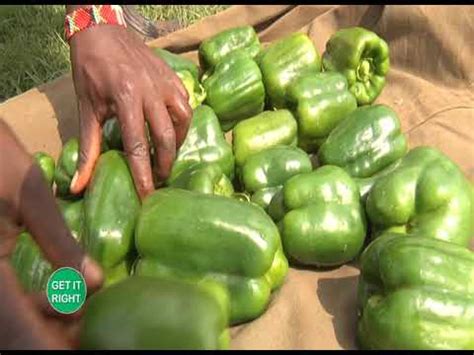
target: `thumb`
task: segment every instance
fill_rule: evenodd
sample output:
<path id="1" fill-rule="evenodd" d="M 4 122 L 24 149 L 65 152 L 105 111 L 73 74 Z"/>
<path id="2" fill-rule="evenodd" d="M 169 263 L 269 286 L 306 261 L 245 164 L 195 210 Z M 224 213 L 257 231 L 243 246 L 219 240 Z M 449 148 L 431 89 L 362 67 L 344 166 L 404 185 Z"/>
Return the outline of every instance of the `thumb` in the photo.
<path id="1" fill-rule="evenodd" d="M 88 183 L 92 174 L 95 164 L 100 154 L 101 138 L 101 127 L 98 118 L 90 105 L 83 105 L 79 104 L 80 126 L 80 144 L 79 157 L 77 169 L 71 183 L 70 190 L 72 194 L 79 194 L 84 190 Z"/>

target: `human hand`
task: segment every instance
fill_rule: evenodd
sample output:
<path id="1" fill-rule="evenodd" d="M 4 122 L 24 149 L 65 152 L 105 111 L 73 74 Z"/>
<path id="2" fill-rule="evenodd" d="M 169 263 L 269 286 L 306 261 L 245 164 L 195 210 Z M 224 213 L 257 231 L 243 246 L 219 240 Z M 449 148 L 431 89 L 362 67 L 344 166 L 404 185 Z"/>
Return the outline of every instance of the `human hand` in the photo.
<path id="1" fill-rule="evenodd" d="M 145 129 L 145 119 L 149 124 L 151 140 L 155 148 L 153 172 L 159 183 L 163 182 L 168 176 L 177 151 L 185 139 L 192 115 L 192 110 L 188 103 L 188 94 L 179 78 L 164 61 L 154 55 L 152 51 L 122 26 L 108 25 L 99 25 L 75 34 L 70 40 L 72 69 L 80 116 L 80 154 L 77 173 L 71 184 L 71 192 L 75 194 L 80 193 L 87 185 L 100 152 L 101 140 L 101 128 L 106 119 L 116 116 L 120 124 L 125 152 L 127 156 L 138 194 L 142 198 L 154 190 L 153 177 L 148 142 Z"/>
<path id="2" fill-rule="evenodd" d="M 69 327 L 79 315 L 61 316 L 49 306 L 45 294 L 26 295 L 22 289 L 10 264 L 10 257 L 15 247 L 16 239 L 22 226 L 26 228 L 38 244 L 47 260 L 56 268 L 68 266 L 81 271 L 85 280 L 89 294 L 101 287 L 103 275 L 100 267 L 85 254 L 72 236 L 55 201 L 54 197 L 39 168 L 5 123 L 0 119 L 0 293 L 1 297 L 0 308 L 0 349 L 59 349 L 70 348 L 74 346 Z"/>

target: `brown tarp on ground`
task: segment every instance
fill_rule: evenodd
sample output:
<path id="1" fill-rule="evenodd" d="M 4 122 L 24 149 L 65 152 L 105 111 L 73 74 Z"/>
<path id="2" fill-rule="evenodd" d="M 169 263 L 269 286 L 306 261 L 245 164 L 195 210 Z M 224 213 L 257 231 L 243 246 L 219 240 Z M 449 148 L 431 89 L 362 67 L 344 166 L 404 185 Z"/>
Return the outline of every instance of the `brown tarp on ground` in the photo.
<path id="1" fill-rule="evenodd" d="M 263 42 L 273 41 L 294 31 L 307 32 L 321 53 L 329 37 L 338 29 L 351 26 L 363 26 L 376 32 L 388 42 L 390 48 L 391 68 L 386 87 L 377 101 L 393 107 L 401 119 L 403 130 L 408 134 L 410 146 L 431 145 L 439 148 L 459 164 L 470 179 L 474 181 L 474 6 L 399 6 L 367 5 L 354 6 L 322 5 L 306 6 L 282 5 L 278 6 L 236 6 L 187 28 L 150 43 L 196 59 L 196 50 L 201 40 L 229 27 L 250 24 L 256 28 Z M 285 285 L 274 296 L 267 312 L 254 322 L 232 328 L 233 349 L 355 349 L 355 328 L 356 324 L 355 303 L 358 270 L 351 266 L 344 266 L 334 270 L 321 272 L 308 269 L 303 270 L 291 269 Z M 43 150 L 57 156 L 62 143 L 70 137 L 78 134 L 77 112 L 71 77 L 67 75 L 51 83 L 29 91 L 0 105 L 0 115 L 11 125 L 30 151 Z"/>

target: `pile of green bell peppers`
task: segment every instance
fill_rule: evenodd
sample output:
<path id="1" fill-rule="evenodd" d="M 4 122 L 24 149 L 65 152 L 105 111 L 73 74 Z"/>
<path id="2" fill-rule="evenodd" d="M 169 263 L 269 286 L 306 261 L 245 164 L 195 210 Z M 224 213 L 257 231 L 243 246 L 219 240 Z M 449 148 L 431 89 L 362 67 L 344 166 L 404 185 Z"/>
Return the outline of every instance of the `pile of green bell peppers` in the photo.
<path id="1" fill-rule="evenodd" d="M 284 285 L 290 264 L 322 268 L 356 262 L 361 271 L 358 288 L 358 315 L 357 340 L 362 349 L 471 349 L 474 345 L 474 255 L 468 248 L 474 234 L 474 189 L 455 162 L 438 150 L 427 146 L 410 149 L 398 114 L 388 105 L 374 102 L 382 93 L 390 67 L 389 46 L 378 34 L 358 26 L 336 31 L 330 38 L 321 57 L 312 39 L 304 33 L 293 33 L 263 45 L 253 27 L 245 25 L 220 32 L 202 42 L 198 50 L 198 63 L 164 49 L 153 48 L 154 53 L 174 70 L 188 92 L 193 115 L 185 141 L 179 149 L 166 184 L 140 202 L 123 149 L 119 122 L 112 118 L 103 125 L 102 150 L 84 196 L 73 196 L 68 189 L 77 167 L 79 140 L 73 137 L 64 146 L 57 162 L 42 151 L 33 156 L 57 197 L 63 215 L 75 239 L 105 269 L 105 288 L 90 299 L 81 333 L 81 347 L 104 349 L 225 349 L 230 344 L 227 326 L 254 320 L 267 309 L 272 293 Z M 52 270 L 26 229 L 20 235 L 11 260 L 21 282 L 28 291 L 43 290 Z M 115 313 L 129 307 L 127 322 L 118 322 Z M 169 311 L 190 301 L 194 306 L 179 314 Z"/>

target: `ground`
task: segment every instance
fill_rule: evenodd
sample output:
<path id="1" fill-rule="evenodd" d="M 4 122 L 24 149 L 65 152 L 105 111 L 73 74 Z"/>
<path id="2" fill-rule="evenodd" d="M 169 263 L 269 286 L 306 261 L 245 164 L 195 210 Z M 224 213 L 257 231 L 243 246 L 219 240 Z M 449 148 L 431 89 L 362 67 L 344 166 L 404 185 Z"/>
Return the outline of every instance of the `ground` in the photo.
<path id="1" fill-rule="evenodd" d="M 38 85 L 52 80 L 70 70 L 69 53 L 68 46 L 63 37 L 64 5 L 2 5 L 0 9 L 0 102 Z M 184 25 L 188 25 L 206 16 L 211 15 L 226 8 L 226 5 L 141 5 L 138 10 L 149 18 L 155 20 L 161 20 L 176 19 Z"/>

